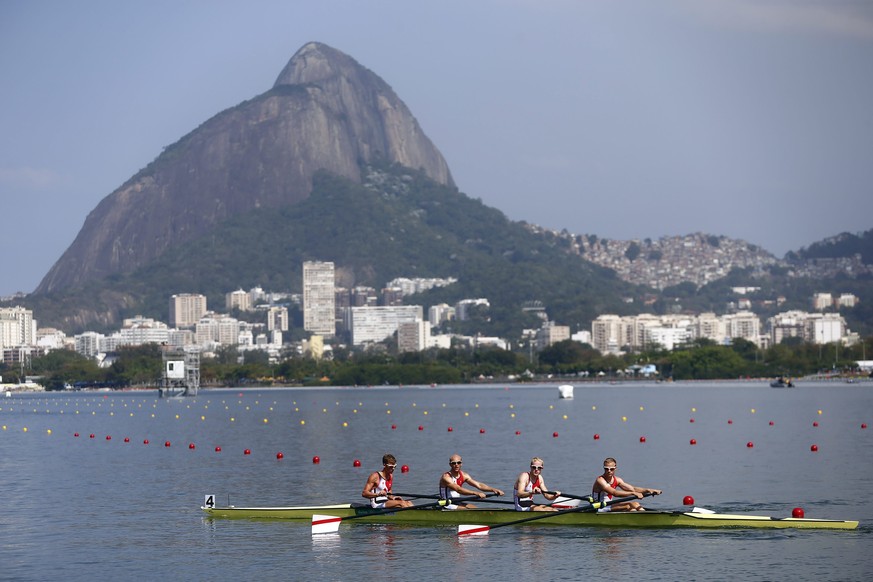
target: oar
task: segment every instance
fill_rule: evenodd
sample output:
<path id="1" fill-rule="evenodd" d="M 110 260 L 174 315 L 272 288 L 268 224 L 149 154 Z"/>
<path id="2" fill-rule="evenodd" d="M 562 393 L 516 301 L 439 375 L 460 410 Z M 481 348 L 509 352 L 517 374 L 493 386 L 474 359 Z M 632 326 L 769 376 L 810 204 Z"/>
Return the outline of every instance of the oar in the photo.
<path id="1" fill-rule="evenodd" d="M 437 495 L 421 494 L 399 493 L 395 493 L 396 496 L 420 499 L 442 499 Z M 496 504 L 504 504 L 513 505 L 515 501 L 491 498 L 471 498 L 471 501 L 478 501 Z M 491 497 L 489 495 L 485 497 Z"/>
<path id="2" fill-rule="evenodd" d="M 584 501 L 588 503 L 593 503 L 595 499 L 591 496 L 580 496 L 566 493 L 562 492 L 552 491 L 542 491 L 542 493 L 554 495 L 558 495 L 561 497 L 565 497 L 570 499 L 574 499 Z"/>
<path id="3" fill-rule="evenodd" d="M 461 502 L 480 500 L 479 496 L 471 496 L 446 499 L 441 499 L 435 502 L 406 507 L 402 507 L 379 509 L 363 514 L 347 517 L 313 514 L 312 519 L 312 534 L 333 533 L 338 531 L 341 522 L 357 519 L 366 518 L 392 513 L 416 509 L 423 509 L 444 506 Z M 486 496 L 496 495 L 496 493 L 490 493 Z"/>
<path id="4" fill-rule="evenodd" d="M 586 506 L 582 506 L 554 512 L 541 512 L 536 515 L 512 521 L 489 526 L 485 525 L 460 525 L 458 529 L 458 535 L 485 535 L 492 529 L 543 519 L 576 512 L 583 512 L 594 511 L 601 508 L 615 504 L 630 501 L 637 498 L 629 496 L 623 497 L 616 497 L 606 502 L 600 502 L 590 503 Z M 643 497 L 654 495 L 653 493 L 644 493 Z"/>

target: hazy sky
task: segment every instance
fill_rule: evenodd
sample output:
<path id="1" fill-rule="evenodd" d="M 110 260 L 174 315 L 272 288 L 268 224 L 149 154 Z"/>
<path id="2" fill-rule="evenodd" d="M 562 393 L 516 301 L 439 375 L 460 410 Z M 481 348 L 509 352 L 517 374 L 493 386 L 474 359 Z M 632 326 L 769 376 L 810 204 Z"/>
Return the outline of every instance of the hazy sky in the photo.
<path id="1" fill-rule="evenodd" d="M 448 161 L 459 189 L 517 220 L 614 239 L 656 237 L 701 231 L 749 240 L 778 255 L 831 235 L 873 229 L 873 2 L 844 0 L 447 0 L 439 2 L 332 0 L 266 1 L 50 1 L 0 0 L 0 230 L 2 237 L 1 295 L 32 290 L 72 241 L 96 204 L 178 139 L 220 111 L 268 90 L 290 57 L 307 41 L 322 41 L 346 53 L 383 78 L 405 102 Z"/>

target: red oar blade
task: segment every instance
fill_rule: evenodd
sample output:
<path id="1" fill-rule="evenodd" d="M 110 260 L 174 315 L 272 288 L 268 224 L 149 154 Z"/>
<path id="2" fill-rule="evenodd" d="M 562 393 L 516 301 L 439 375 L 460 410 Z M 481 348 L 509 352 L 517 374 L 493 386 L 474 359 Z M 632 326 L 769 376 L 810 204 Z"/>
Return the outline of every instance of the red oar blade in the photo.
<path id="1" fill-rule="evenodd" d="M 458 525 L 458 536 L 471 535 L 487 535 L 491 528 L 486 525 Z"/>
<path id="2" fill-rule="evenodd" d="M 343 518 L 337 516 L 319 515 L 315 513 L 312 517 L 312 534 L 336 533 Z"/>

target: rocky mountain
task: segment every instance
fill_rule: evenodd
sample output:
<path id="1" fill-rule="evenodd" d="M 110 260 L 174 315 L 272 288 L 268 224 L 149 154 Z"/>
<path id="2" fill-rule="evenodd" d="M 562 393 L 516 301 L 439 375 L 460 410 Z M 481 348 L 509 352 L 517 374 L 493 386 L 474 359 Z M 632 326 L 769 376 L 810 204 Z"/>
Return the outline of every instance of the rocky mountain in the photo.
<path id="1" fill-rule="evenodd" d="M 303 46 L 290 60 L 269 91 L 218 114 L 168 148 L 157 159 L 100 202 L 88 216 L 78 236 L 41 282 L 34 294 L 39 295 L 72 288 L 143 267 L 174 248 L 211 231 L 228 218 L 259 208 L 278 208 L 305 200 L 311 193 L 313 176 L 322 169 L 360 183 L 362 164 L 381 161 L 418 169 L 440 185 L 455 185 L 443 156 L 425 135 L 413 115 L 388 84 L 346 54 L 314 41 Z"/>

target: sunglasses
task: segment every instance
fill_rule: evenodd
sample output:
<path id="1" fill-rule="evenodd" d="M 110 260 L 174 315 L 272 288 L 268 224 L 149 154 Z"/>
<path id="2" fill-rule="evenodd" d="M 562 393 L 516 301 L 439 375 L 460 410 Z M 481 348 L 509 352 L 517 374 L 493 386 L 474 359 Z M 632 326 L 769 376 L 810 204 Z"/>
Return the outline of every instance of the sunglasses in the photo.
<path id="1" fill-rule="evenodd" d="M 544 470 L 544 467 L 542 466 L 532 465 L 530 466 L 532 470 L 540 470 L 540 471 Z"/>
<path id="2" fill-rule="evenodd" d="M 606 471 L 614 471 L 618 468 L 616 467 L 604 467 L 602 468 Z"/>
<path id="3" fill-rule="evenodd" d="M 396 468 L 396 464 L 388 464 L 384 466 L 389 469 L 393 469 Z"/>
<path id="4" fill-rule="evenodd" d="M 450 461 L 450 465 L 460 465 L 464 462 L 460 461 Z"/>

